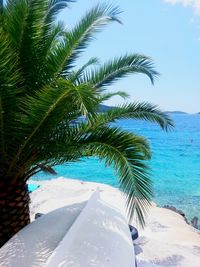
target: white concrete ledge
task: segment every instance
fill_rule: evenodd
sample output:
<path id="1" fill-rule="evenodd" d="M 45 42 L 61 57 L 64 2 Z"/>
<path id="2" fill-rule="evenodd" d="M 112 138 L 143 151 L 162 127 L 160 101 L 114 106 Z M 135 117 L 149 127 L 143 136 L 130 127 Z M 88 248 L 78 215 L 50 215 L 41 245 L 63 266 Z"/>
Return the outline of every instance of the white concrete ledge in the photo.
<path id="1" fill-rule="evenodd" d="M 61 208 L 55 210 L 39 218 L 32 223 L 27 226 L 20 231 L 7 242 L 0 250 L 0 267 L 43 267 L 48 259 L 62 239 L 84 207 L 87 202 L 82 202 L 84 203 L 74 204 Z"/>
<path id="2" fill-rule="evenodd" d="M 134 250 L 127 222 L 125 217 L 117 208 L 110 205 L 101 199 L 98 191 L 97 190 L 89 200 L 85 207 L 61 242 L 55 250 L 47 262 L 46 267 L 53 267 L 57 266 L 61 267 L 90 267 L 94 266 L 101 267 L 135 267 L 135 259 Z"/>
<path id="3" fill-rule="evenodd" d="M 41 217 L 23 229 L 9 240 L 0 250 L 0 267 L 82 267 L 92 267 L 96 266 L 101 267 L 135 267 L 135 261 L 134 250 L 126 218 L 121 209 L 111 205 L 106 201 L 101 199 L 98 189 L 88 201 L 63 207 L 55 210 Z"/>

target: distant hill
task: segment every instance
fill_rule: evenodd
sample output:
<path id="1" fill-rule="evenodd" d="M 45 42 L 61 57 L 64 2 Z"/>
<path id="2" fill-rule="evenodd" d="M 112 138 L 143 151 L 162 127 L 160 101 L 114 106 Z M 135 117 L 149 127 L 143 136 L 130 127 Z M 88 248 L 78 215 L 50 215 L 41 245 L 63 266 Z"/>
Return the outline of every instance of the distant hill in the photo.
<path id="1" fill-rule="evenodd" d="M 166 111 L 166 113 L 177 114 L 188 114 L 186 112 L 180 111 Z"/>
<path id="2" fill-rule="evenodd" d="M 113 106 L 101 105 L 103 104 L 99 105 L 98 112 L 106 112 L 114 108 Z"/>
<path id="3" fill-rule="evenodd" d="M 99 105 L 99 107 L 98 111 L 101 112 L 106 112 L 116 107 L 112 106 L 102 105 Z M 173 114 L 188 114 L 186 112 L 180 111 L 166 111 L 166 113 Z M 198 113 L 199 115 L 200 113 L 200 112 Z"/>

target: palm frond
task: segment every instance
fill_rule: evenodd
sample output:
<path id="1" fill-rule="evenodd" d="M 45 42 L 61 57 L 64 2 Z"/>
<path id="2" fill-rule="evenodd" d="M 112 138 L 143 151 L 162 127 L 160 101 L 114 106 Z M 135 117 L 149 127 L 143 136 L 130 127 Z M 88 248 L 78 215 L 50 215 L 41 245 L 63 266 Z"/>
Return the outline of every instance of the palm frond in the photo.
<path id="1" fill-rule="evenodd" d="M 94 65 L 98 65 L 99 63 L 99 62 L 98 58 L 92 57 L 94 58 L 92 58 L 81 67 L 78 70 L 70 72 L 67 76 L 66 78 L 70 80 L 70 81 L 76 83 L 74 84 L 79 84 L 79 79 L 83 73 L 87 68 L 92 66 Z"/>
<path id="2" fill-rule="evenodd" d="M 10 40 L 13 44 L 13 48 L 18 49 L 19 49 L 24 28 L 25 22 L 28 12 L 28 1 L 26 0 L 16 0 L 18 1 L 7 0 L 5 4 L 3 11 L 3 26 L 5 31 L 9 34 Z"/>
<path id="3" fill-rule="evenodd" d="M 104 101 L 108 100 L 113 97 L 115 96 L 119 96 L 124 99 L 125 99 L 129 98 L 129 94 L 123 91 L 116 91 L 118 92 L 110 93 L 102 93 L 100 97 L 99 98 L 100 103 L 104 102 Z"/>
<path id="4" fill-rule="evenodd" d="M 117 120 L 124 119 L 136 119 L 145 120 L 151 122 L 156 123 L 163 129 L 167 131 L 171 129 L 174 125 L 173 122 L 169 116 L 164 112 L 163 112 L 156 106 L 146 102 L 141 103 L 135 102 L 136 103 L 124 104 L 118 107 L 114 107 L 108 111 L 97 115 L 94 119 L 93 125 L 98 126 L 99 124 L 102 125 L 109 123 L 114 122 Z"/>
<path id="5" fill-rule="evenodd" d="M 30 96 L 26 98 L 26 102 L 22 100 L 21 108 L 21 112 L 22 113 L 18 114 L 21 128 L 18 133 L 21 133 L 21 145 L 18 147 L 16 147 L 15 155 L 10 165 L 7 173 L 9 174 L 19 160 L 23 151 L 23 160 L 26 161 L 26 156 L 25 149 L 31 140 L 37 147 L 37 142 L 39 137 L 33 141 L 32 141 L 33 137 L 37 134 L 42 137 L 42 132 L 48 134 L 50 129 L 63 117 L 66 113 L 66 107 L 64 104 L 68 95 L 70 94 L 70 83 L 67 87 L 65 83 L 65 86 L 61 86 L 55 90 L 54 88 L 48 86 L 37 92 L 36 96 Z M 31 149 L 28 153 L 31 153 Z M 54 114 L 54 116 L 50 115 Z"/>
<path id="6" fill-rule="evenodd" d="M 66 32 L 65 36 L 62 42 L 56 48 L 49 57 L 49 64 L 55 67 L 55 75 L 62 72 L 63 76 L 67 74 L 73 65 L 74 62 L 80 54 L 87 46 L 93 39 L 95 34 L 99 31 L 106 25 L 110 22 L 115 21 L 119 21 L 118 17 L 119 11 L 118 7 L 113 7 L 107 4 L 100 4 L 95 7 L 91 9 L 71 31 Z"/>
<path id="7" fill-rule="evenodd" d="M 142 55 L 136 54 L 132 54 L 134 55 L 127 55 L 117 58 L 106 63 L 102 66 L 92 71 L 85 73 L 85 74 L 80 80 L 81 83 L 89 83 L 93 84 L 94 87 L 100 91 L 102 91 L 102 87 L 108 86 L 112 84 L 116 81 L 127 76 L 128 75 L 138 73 L 147 75 L 150 79 L 153 84 L 154 80 L 158 75 L 153 66 L 152 60 L 148 57 Z"/>
<path id="8" fill-rule="evenodd" d="M 46 73 L 46 65 L 43 61 L 45 55 L 44 51 L 44 47 L 46 47 L 46 40 L 49 36 L 44 35 L 44 28 L 49 27 L 50 37 L 50 41 L 52 36 L 52 29 L 51 25 L 47 25 L 44 21 L 48 10 L 48 0 L 35 0 L 33 1 L 28 1 L 28 13 L 26 17 L 25 23 L 23 27 L 23 32 L 20 45 L 20 50 L 19 54 L 22 71 L 24 78 L 26 90 L 26 94 L 31 94 L 30 89 L 35 91 L 43 86 L 47 84 L 49 77 L 46 77 L 48 73 Z"/>
<path id="9" fill-rule="evenodd" d="M 47 73 L 48 71 L 48 67 L 49 67 L 46 63 L 46 59 L 48 58 L 48 54 L 51 53 L 52 49 L 53 51 L 57 45 L 60 41 L 60 37 L 61 39 L 63 35 L 65 30 L 64 24 L 61 22 L 57 22 L 59 23 L 53 24 L 50 28 L 49 25 L 46 25 L 48 32 L 48 33 L 43 32 L 42 37 L 41 35 L 40 54 L 40 59 L 43 64 L 46 65 Z"/>
<path id="10" fill-rule="evenodd" d="M 21 123 L 21 127 L 22 133 L 21 140 L 22 142 L 16 153 L 14 158 L 9 168 L 8 173 L 10 172 L 15 165 L 17 161 L 26 161 L 26 158 L 30 156 L 31 150 L 28 145 L 32 142 L 36 147 L 43 141 L 45 137 L 49 135 L 56 125 L 58 125 L 65 117 L 67 113 L 70 117 L 70 112 L 78 111 L 80 116 L 83 115 L 88 116 L 89 118 L 95 114 L 96 106 L 98 105 L 98 101 L 95 90 L 83 84 L 78 86 L 74 86 L 73 84 L 68 81 L 62 79 L 58 79 L 57 83 L 52 87 L 48 86 L 39 91 L 33 96 L 26 97 L 26 101 L 22 100 L 21 111 L 23 112 L 23 116 L 19 113 L 19 119 Z M 22 153 L 23 151 L 23 156 L 20 160 Z M 28 147 L 30 149 L 24 149 Z M 43 139 L 40 137 L 43 136 Z"/>
<path id="11" fill-rule="evenodd" d="M 8 148 L 8 144 L 13 141 L 13 132 L 17 126 L 16 120 L 17 104 L 17 97 L 20 92 L 20 88 L 16 86 L 20 83 L 20 73 L 18 67 L 18 59 L 16 53 L 12 49 L 12 43 L 8 35 L 5 34 L 4 30 L 0 28 L 0 59 L 1 57 L 0 64 L 0 133 L 1 131 L 0 138 L 0 153 L 1 155 L 5 154 Z"/>
<path id="12" fill-rule="evenodd" d="M 89 118 L 92 116 L 92 118 L 95 114 L 95 111 L 98 104 L 98 101 L 96 92 L 93 88 L 92 86 L 82 84 L 78 86 L 74 86 L 74 88 L 76 91 L 76 96 L 75 103 L 77 103 L 77 106 L 80 108 L 81 114 Z"/>
<path id="13" fill-rule="evenodd" d="M 2 17 L 4 9 L 4 5 L 3 0 L 0 0 L 0 23 L 2 23 Z"/>
<path id="14" fill-rule="evenodd" d="M 50 166 L 42 164 L 38 164 L 38 167 L 44 172 L 48 174 L 54 175 L 58 175 L 57 174 L 54 169 Z"/>
<path id="15" fill-rule="evenodd" d="M 104 159 L 106 166 L 113 166 L 118 175 L 120 188 L 125 195 L 130 218 L 136 215 L 136 219 L 144 226 L 146 213 L 150 205 L 152 196 L 152 183 L 149 177 L 149 169 L 144 161 L 151 157 L 151 151 L 147 140 L 134 134 L 126 132 L 118 128 L 100 127 L 94 130 L 88 123 L 83 123 L 72 127 L 63 129 L 57 134 L 53 135 L 53 139 L 48 142 L 40 153 L 47 155 L 47 159 L 51 158 L 51 167 L 56 162 L 62 163 L 72 160 L 77 160 L 81 157 L 86 156 L 93 156 L 97 157 L 101 160 Z"/>
<path id="16" fill-rule="evenodd" d="M 144 227 L 146 213 L 150 204 L 152 196 L 152 183 L 149 177 L 148 168 L 144 160 L 149 159 L 151 154 L 148 142 L 143 138 L 130 133 L 125 132 L 117 128 L 102 127 L 85 135 L 81 143 L 85 145 L 87 149 L 87 155 L 89 154 L 104 159 L 107 166 L 113 166 L 119 176 L 119 182 L 121 190 L 123 191 L 126 197 L 130 217 L 131 219 L 134 215 Z"/>
<path id="17" fill-rule="evenodd" d="M 43 28 L 41 38 L 41 44 L 42 54 L 44 58 L 45 59 L 51 47 L 51 50 L 54 46 L 55 48 L 54 43 L 58 44 L 57 43 L 59 42 L 57 37 L 62 37 L 60 36 L 64 34 L 64 28 L 65 28 L 62 22 L 58 22 L 55 27 L 55 20 L 57 15 L 64 9 L 70 5 L 68 4 L 76 1 L 70 0 L 51 0 L 49 1 L 48 2 L 48 9 L 45 15 L 44 21 L 43 24 Z"/>
<path id="18" fill-rule="evenodd" d="M 50 24 L 55 21 L 57 15 L 64 9 L 69 6 L 69 2 L 70 3 L 76 2 L 73 0 L 50 0 L 48 4 L 48 11 L 47 15 L 45 19 L 45 24 Z"/>

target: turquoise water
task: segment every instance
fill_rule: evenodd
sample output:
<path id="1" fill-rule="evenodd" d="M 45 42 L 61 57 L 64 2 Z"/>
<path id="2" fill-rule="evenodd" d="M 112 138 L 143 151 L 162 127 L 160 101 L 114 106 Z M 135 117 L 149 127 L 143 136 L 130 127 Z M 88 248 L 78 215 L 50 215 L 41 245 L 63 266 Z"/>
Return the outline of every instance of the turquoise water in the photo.
<path id="1" fill-rule="evenodd" d="M 116 123 L 121 126 L 123 129 L 143 135 L 149 139 L 152 147 L 153 155 L 152 159 L 149 163 L 151 167 L 151 176 L 154 183 L 154 189 L 155 195 L 153 200 L 161 206 L 166 204 L 173 205 L 185 212 L 188 218 L 196 216 L 200 217 L 200 131 L 200 115 L 176 114 L 172 115 L 176 126 L 174 130 L 168 133 L 164 132 L 157 126 L 143 121 L 123 120 Z M 117 177 L 112 169 L 113 168 L 106 168 L 103 163 L 94 158 L 90 159 L 84 159 L 77 163 L 63 165 L 56 168 L 58 174 L 57 177 L 62 176 L 75 179 L 105 183 L 118 187 Z M 43 174 L 39 174 L 33 178 L 38 180 L 55 178 L 55 176 L 47 176 Z"/>
<path id="2" fill-rule="evenodd" d="M 35 184 L 28 184 L 28 189 L 29 193 L 30 193 L 38 189 L 40 186 Z"/>

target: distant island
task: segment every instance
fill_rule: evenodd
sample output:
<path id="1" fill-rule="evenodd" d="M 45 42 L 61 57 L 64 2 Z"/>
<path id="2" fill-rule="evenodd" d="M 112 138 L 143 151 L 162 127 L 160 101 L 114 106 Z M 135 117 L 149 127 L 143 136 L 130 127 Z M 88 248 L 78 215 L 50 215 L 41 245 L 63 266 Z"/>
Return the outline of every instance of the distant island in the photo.
<path id="1" fill-rule="evenodd" d="M 106 112 L 116 107 L 113 106 L 109 106 L 105 105 L 100 104 L 102 105 L 99 105 L 98 112 Z"/>
<path id="2" fill-rule="evenodd" d="M 188 114 L 188 113 L 181 111 L 166 111 L 166 113 L 180 114 Z"/>
<path id="3" fill-rule="evenodd" d="M 99 105 L 98 112 L 106 112 L 116 107 L 113 106 L 103 105 Z M 188 114 L 188 113 L 181 111 L 166 111 L 166 113 L 175 114 Z M 200 112 L 198 113 L 199 115 L 200 113 Z"/>

